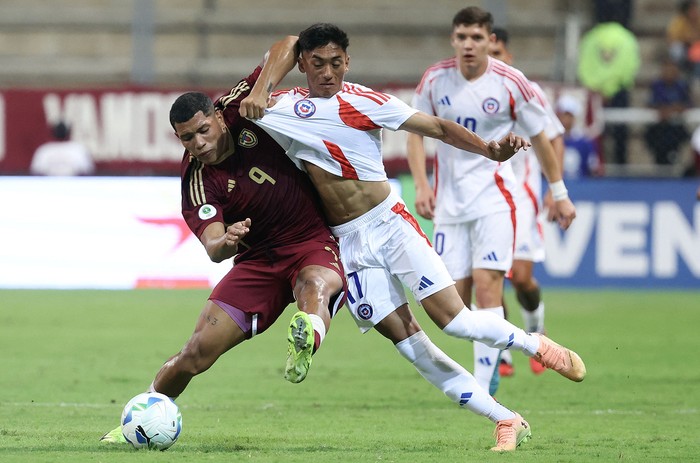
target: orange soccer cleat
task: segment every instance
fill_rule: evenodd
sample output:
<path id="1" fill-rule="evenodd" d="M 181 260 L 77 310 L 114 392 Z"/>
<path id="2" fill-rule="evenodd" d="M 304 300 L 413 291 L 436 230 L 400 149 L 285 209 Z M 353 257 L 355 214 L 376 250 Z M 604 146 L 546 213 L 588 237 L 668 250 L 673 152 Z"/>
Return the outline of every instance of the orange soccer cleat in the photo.
<path id="1" fill-rule="evenodd" d="M 563 376 L 573 381 L 580 382 L 585 378 L 586 372 L 586 368 L 584 363 L 578 354 L 556 343 L 542 334 L 536 333 L 531 334 L 540 338 L 540 346 L 536 354 L 531 358 L 544 367 L 549 368 L 557 372 Z"/>
<path id="2" fill-rule="evenodd" d="M 511 419 L 498 421 L 494 434 L 496 438 L 496 445 L 490 449 L 497 452 L 505 452 L 514 451 L 521 443 L 526 442 L 531 438 L 531 430 L 529 425 L 517 412 L 515 417 Z"/>

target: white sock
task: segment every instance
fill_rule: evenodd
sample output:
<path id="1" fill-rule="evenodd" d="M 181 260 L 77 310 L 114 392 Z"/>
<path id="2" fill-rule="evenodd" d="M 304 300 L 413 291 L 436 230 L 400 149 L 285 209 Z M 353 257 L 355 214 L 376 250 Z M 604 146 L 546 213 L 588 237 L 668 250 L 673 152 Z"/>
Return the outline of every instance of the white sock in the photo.
<path id="1" fill-rule="evenodd" d="M 480 387 L 475 379 L 470 373 L 435 346 L 424 332 L 420 331 L 396 344 L 396 348 L 400 354 L 410 362 L 424 378 L 448 396 L 451 400 L 475 413 L 486 417 L 495 422 L 505 419 L 510 419 L 515 416 L 514 412 L 508 409 L 493 399 L 485 390 Z"/>
<path id="2" fill-rule="evenodd" d="M 534 356 L 539 346 L 539 339 L 528 334 L 503 318 L 484 310 L 471 311 L 465 307 L 443 330 L 446 334 L 463 339 L 482 342 L 488 346 L 500 349 L 508 349 L 520 351 L 529 356 Z"/>
<path id="3" fill-rule="evenodd" d="M 157 392 L 154 385 L 155 379 L 149 386 L 146 392 L 152 393 Z M 175 398 L 176 400 L 178 396 L 174 396 L 176 397 L 170 397 L 174 402 Z"/>
<path id="4" fill-rule="evenodd" d="M 492 395 L 496 393 L 496 389 L 491 387 L 491 383 L 498 365 L 498 360 L 501 349 L 488 346 L 480 342 L 473 342 L 474 362 L 474 376 L 481 387 Z M 502 319 L 504 318 L 504 310 L 502 306 L 497 307 L 478 309 L 483 312 L 489 312 Z"/>
<path id="5" fill-rule="evenodd" d="M 308 314 L 311 321 L 312 326 L 315 332 L 319 333 L 319 347 L 325 337 L 326 333 L 326 328 L 322 318 L 315 314 Z"/>
<path id="6" fill-rule="evenodd" d="M 521 307 L 521 312 L 523 319 L 526 331 L 531 332 L 544 333 L 544 321 L 545 307 L 543 302 L 541 301 L 538 306 L 534 311 L 529 311 Z"/>

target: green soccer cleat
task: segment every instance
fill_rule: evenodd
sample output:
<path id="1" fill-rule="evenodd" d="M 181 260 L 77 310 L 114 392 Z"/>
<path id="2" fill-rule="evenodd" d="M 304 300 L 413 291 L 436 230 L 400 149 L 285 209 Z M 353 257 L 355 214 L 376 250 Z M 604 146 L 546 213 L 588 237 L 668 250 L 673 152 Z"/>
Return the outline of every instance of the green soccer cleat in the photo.
<path id="1" fill-rule="evenodd" d="M 305 379 L 312 361 L 312 356 L 314 344 L 314 332 L 309 315 L 304 312 L 300 311 L 295 313 L 291 320 L 288 331 L 288 353 L 285 372 L 285 379 L 293 383 L 299 383 Z"/>
<path id="2" fill-rule="evenodd" d="M 122 444 L 126 444 L 127 442 L 122 432 L 122 427 L 121 425 L 107 433 L 100 438 L 100 442 L 107 443 Z"/>

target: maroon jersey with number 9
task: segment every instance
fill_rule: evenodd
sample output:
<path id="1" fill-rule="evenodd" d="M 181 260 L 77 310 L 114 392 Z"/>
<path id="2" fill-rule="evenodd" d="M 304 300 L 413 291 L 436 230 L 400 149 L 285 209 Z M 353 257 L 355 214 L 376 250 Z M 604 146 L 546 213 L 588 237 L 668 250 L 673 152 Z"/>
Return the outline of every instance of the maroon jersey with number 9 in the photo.
<path id="1" fill-rule="evenodd" d="M 211 222 L 222 222 L 227 225 L 251 217 L 250 233 L 245 237 L 236 261 L 271 253 L 275 247 L 304 242 L 314 237 L 332 235 L 323 220 L 316 192 L 306 174 L 297 169 L 278 144 L 261 129 L 251 122 L 241 117 L 238 112 L 240 101 L 247 96 L 260 71 L 259 66 L 252 75 L 239 82 L 228 95 L 221 97 L 214 105 L 223 111 L 225 121 L 235 141 L 235 153 L 218 165 L 204 165 L 186 152 L 182 164 L 182 211 L 186 223 L 198 238 Z"/>

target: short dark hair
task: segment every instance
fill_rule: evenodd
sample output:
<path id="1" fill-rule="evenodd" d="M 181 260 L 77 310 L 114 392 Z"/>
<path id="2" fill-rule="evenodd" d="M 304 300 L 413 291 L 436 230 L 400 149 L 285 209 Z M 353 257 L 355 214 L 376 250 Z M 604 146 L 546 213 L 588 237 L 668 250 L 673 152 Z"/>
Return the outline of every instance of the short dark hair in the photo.
<path id="1" fill-rule="evenodd" d="M 452 23 L 453 29 L 458 26 L 463 25 L 473 25 L 484 26 L 490 34 L 493 27 L 493 17 L 490 12 L 484 10 L 478 7 L 470 6 L 458 11 L 454 17 Z"/>
<path id="2" fill-rule="evenodd" d="M 349 40 L 347 34 L 336 25 L 328 23 L 317 23 L 303 30 L 299 35 L 298 44 L 299 52 L 307 52 L 326 45 L 333 43 L 339 46 L 345 53 L 349 45 Z"/>
<path id="3" fill-rule="evenodd" d="M 197 112 L 201 111 L 206 116 L 210 116 L 214 110 L 213 102 L 209 96 L 200 92 L 187 92 L 178 97 L 172 105 L 170 110 L 169 117 L 171 125 L 174 129 L 176 123 L 181 123 L 189 121 Z"/>
<path id="4" fill-rule="evenodd" d="M 56 124 L 52 128 L 52 136 L 57 140 L 68 140 L 70 137 L 70 128 L 66 123 L 61 121 Z"/>
<path id="5" fill-rule="evenodd" d="M 509 41 L 509 35 L 508 31 L 504 28 L 500 27 L 493 27 L 492 32 L 495 36 L 497 41 L 502 42 L 506 46 L 508 45 Z"/>

